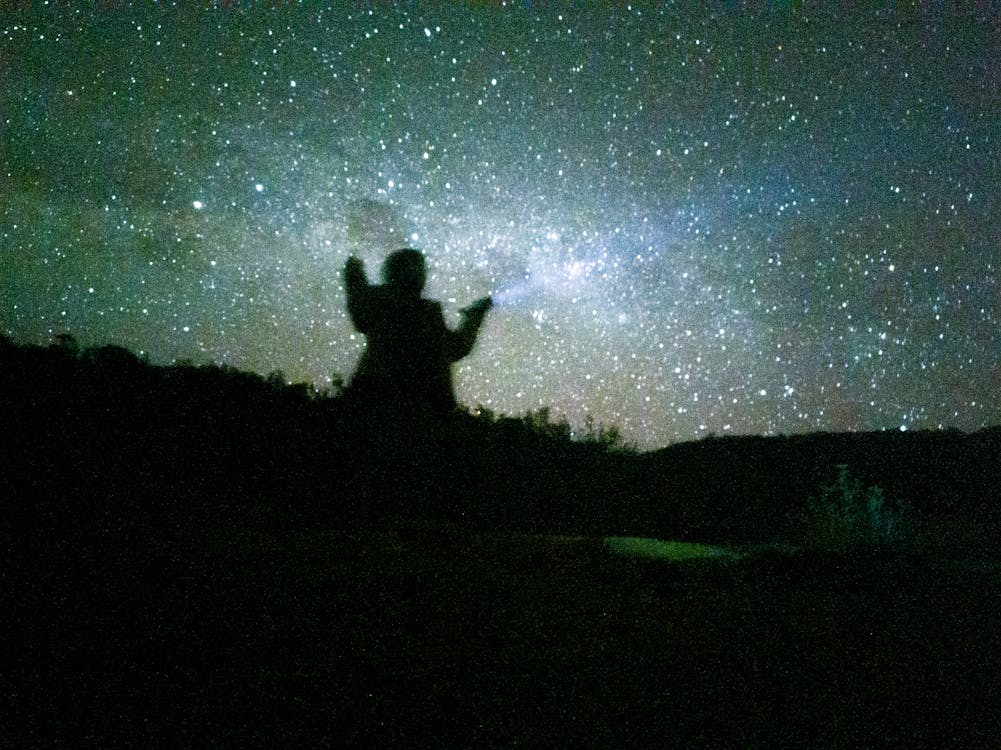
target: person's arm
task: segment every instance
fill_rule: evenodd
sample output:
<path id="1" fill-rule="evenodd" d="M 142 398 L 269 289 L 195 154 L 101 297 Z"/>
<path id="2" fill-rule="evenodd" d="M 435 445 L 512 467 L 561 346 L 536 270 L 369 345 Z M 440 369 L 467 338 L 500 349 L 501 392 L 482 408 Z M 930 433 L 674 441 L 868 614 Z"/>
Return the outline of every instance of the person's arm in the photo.
<path id="1" fill-rule="evenodd" d="M 449 338 L 447 355 L 451 362 L 459 361 L 470 353 L 474 345 L 480 328 L 486 315 L 493 303 L 491 297 L 483 297 L 461 311 L 463 319 L 456 331 L 452 332 Z"/>
<path id="2" fill-rule="evenodd" d="M 343 272 L 347 302 L 347 309 L 353 324 L 359 332 L 364 332 L 368 327 L 370 315 L 370 292 L 372 288 L 367 279 L 363 261 L 351 255 L 345 264 Z"/>

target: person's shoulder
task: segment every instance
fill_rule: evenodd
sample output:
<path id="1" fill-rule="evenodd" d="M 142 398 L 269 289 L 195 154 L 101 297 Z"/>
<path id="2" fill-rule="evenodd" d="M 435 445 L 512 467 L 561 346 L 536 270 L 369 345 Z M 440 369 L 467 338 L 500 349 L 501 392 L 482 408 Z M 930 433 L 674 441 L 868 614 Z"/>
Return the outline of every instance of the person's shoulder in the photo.
<path id="1" fill-rule="evenodd" d="M 425 320 L 439 322 L 444 322 L 444 318 L 443 309 L 441 303 L 435 300 L 424 298 L 420 298 L 420 313 Z"/>
<path id="2" fill-rule="evenodd" d="M 421 298 L 421 306 L 423 311 L 428 314 L 433 314 L 439 316 L 443 316 L 443 308 L 440 302 L 431 299 Z"/>

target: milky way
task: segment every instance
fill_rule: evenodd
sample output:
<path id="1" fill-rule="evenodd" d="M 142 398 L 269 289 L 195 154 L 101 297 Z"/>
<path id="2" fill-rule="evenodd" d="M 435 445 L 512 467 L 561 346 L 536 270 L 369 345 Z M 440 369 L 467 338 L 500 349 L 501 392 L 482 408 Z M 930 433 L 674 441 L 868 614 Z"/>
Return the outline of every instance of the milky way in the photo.
<path id="1" fill-rule="evenodd" d="M 430 264 L 428 295 L 441 300 L 453 325 L 462 306 L 489 292 L 497 299 L 474 353 L 455 369 L 461 401 L 516 415 L 545 406 L 580 428 L 588 414 L 645 448 L 716 434 L 977 427 L 1001 422 L 1001 286 L 1001 10 L 986 4 L 968 14 L 927 3 L 906 11 L 727 8 L 700 12 L 644 5 L 588 12 L 551 7 L 290 4 L 255 10 L 182 5 L 152 10 L 38 8 L 0 14 L 0 330 L 23 343 L 46 343 L 55 333 L 72 332 L 84 346 L 117 342 L 164 364 L 182 357 L 324 384 L 351 372 L 364 344 L 346 318 L 340 270 L 351 253 L 363 258 L 373 279 L 386 252 L 406 245 L 422 248 Z"/>

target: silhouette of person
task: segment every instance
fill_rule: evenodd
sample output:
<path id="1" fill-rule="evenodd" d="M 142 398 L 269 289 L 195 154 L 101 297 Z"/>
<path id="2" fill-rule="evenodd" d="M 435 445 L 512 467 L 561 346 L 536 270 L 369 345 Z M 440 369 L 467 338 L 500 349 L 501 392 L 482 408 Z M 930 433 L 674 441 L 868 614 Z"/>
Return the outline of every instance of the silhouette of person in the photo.
<path id="1" fill-rule="evenodd" d="M 366 336 L 366 347 L 349 387 L 349 393 L 358 401 L 404 414 L 442 416 L 452 413 L 457 407 L 451 376 L 451 364 L 470 354 L 486 314 L 492 305 L 491 297 L 481 298 L 462 311 L 463 320 L 454 332 L 446 326 L 440 303 L 422 297 L 426 276 L 424 257 L 418 249 L 406 248 L 394 252 L 387 257 L 382 268 L 383 285 L 370 285 L 362 261 L 353 256 L 347 260 L 344 270 L 348 313 L 356 329 Z"/>

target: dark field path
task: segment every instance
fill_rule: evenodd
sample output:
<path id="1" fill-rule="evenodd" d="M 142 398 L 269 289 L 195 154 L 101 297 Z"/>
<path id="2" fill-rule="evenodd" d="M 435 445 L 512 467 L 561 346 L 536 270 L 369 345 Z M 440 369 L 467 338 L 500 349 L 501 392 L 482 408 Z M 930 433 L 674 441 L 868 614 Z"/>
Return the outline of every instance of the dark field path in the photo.
<path id="1" fill-rule="evenodd" d="M 444 743 L 482 747 L 537 746 L 816 747 L 991 747 L 1001 738 L 1001 576 L 994 562 L 913 555 L 844 556 L 764 551 L 740 559 L 645 560 L 612 555 L 600 538 L 467 533 L 443 526 L 352 533 L 209 526 L 25 534 L 4 540 L 7 673 L 3 678 L 4 746 L 440 746 Z"/>

